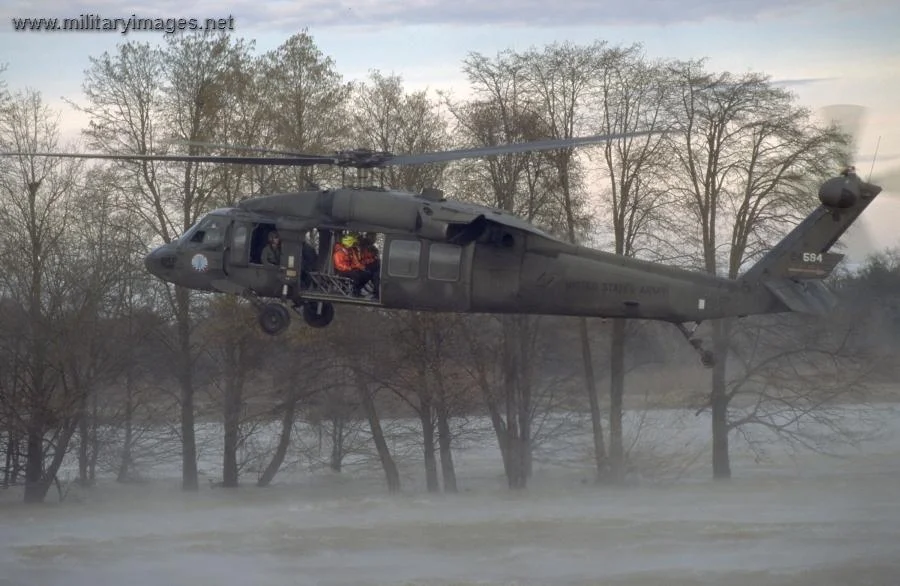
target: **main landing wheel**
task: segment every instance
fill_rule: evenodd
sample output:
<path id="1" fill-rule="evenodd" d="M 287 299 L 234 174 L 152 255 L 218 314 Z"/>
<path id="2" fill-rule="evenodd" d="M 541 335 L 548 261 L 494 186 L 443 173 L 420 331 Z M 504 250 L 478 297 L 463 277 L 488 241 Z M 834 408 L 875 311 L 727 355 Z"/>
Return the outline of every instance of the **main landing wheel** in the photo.
<path id="1" fill-rule="evenodd" d="M 713 353 L 709 350 L 705 350 L 701 352 L 700 360 L 702 365 L 706 368 L 712 368 L 715 364 L 715 357 Z"/>
<path id="2" fill-rule="evenodd" d="M 282 304 L 269 302 L 264 305 L 259 312 L 258 321 L 262 331 L 272 336 L 278 335 L 284 332 L 288 327 L 290 323 L 290 315 L 287 309 Z"/>
<path id="3" fill-rule="evenodd" d="M 307 325 L 314 328 L 323 328 L 329 325 L 333 319 L 335 314 L 335 310 L 333 304 L 328 302 L 314 301 L 307 301 L 302 308 L 302 316 Z"/>

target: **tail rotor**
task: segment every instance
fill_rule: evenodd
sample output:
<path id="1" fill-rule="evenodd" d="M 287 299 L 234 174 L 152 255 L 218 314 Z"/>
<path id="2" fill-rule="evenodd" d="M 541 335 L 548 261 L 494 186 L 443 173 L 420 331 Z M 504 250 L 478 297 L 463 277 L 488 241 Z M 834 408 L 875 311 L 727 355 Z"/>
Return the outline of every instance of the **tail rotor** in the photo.
<path id="1" fill-rule="evenodd" d="M 869 116 L 868 110 L 865 106 L 850 104 L 836 104 L 823 107 L 819 113 L 825 122 L 836 126 L 849 137 L 850 143 L 846 158 L 842 163 L 847 168 L 855 168 L 862 178 L 883 188 L 884 195 L 890 197 L 900 195 L 900 167 L 890 169 L 885 172 L 880 172 L 877 157 L 877 147 L 871 160 L 860 160 L 860 144 Z M 871 214 L 864 214 L 847 233 L 855 251 L 857 257 L 864 257 L 878 252 L 885 244 L 878 245 Z"/>

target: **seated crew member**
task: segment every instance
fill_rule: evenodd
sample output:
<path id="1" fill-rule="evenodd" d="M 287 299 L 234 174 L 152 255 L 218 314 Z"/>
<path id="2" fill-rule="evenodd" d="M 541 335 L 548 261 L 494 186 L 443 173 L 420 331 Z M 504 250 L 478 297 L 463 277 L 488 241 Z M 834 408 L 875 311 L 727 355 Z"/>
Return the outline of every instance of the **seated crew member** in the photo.
<path id="1" fill-rule="evenodd" d="M 268 244 L 261 254 L 262 264 L 280 266 L 281 250 L 281 241 L 278 232 L 273 230 L 268 235 Z"/>
<path id="2" fill-rule="evenodd" d="M 352 292 L 353 296 L 361 296 L 362 289 L 372 278 L 372 272 L 363 264 L 358 234 L 349 232 L 341 240 L 335 244 L 333 254 L 333 266 L 336 274 L 349 278 L 354 282 Z"/>
<path id="3" fill-rule="evenodd" d="M 378 297 L 380 286 L 380 264 L 379 251 L 374 241 L 374 235 L 370 233 L 364 236 L 360 242 L 360 258 L 363 266 L 371 275 L 371 281 L 374 297 Z"/>

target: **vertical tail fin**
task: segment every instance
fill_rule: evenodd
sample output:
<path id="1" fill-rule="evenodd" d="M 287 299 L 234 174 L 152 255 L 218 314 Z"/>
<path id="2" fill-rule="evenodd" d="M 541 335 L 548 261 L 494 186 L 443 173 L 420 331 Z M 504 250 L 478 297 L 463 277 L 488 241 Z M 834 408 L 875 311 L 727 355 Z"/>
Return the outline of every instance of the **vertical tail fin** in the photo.
<path id="1" fill-rule="evenodd" d="M 761 283 L 788 309 L 795 312 L 818 315 L 827 314 L 837 303 L 837 299 L 823 282 L 845 256 L 840 254 L 829 252 L 830 249 L 881 191 L 881 187 L 861 181 L 851 168 L 842 175 L 824 183 L 819 191 L 819 199 L 823 203 L 739 279 L 744 282 Z"/>
<path id="2" fill-rule="evenodd" d="M 822 204 L 806 218 L 740 278 L 744 281 L 762 281 L 787 278 L 797 280 L 826 278 L 843 258 L 841 254 L 829 252 L 831 248 L 881 191 L 881 187 L 864 182 L 850 169 L 841 176 L 825 182 L 819 190 L 819 197 Z"/>

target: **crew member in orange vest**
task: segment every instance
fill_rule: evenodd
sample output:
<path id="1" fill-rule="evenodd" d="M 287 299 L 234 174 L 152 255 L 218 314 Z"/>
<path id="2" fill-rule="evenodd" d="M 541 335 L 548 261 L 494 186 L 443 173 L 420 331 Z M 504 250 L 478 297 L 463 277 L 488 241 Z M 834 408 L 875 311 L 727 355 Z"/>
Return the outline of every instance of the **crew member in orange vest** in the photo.
<path id="1" fill-rule="evenodd" d="M 360 239 L 358 234 L 351 232 L 345 235 L 340 241 L 335 244 L 333 252 L 333 266 L 336 274 L 349 278 L 353 281 L 353 288 L 352 292 L 354 296 L 361 296 L 362 288 L 373 279 L 373 273 L 366 265 L 363 260 L 363 253 L 360 247 Z"/>

